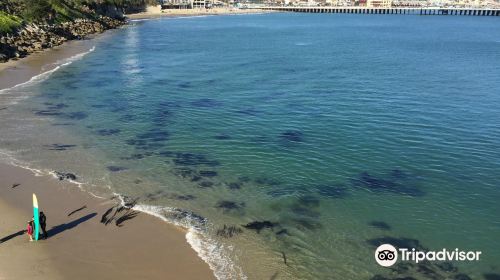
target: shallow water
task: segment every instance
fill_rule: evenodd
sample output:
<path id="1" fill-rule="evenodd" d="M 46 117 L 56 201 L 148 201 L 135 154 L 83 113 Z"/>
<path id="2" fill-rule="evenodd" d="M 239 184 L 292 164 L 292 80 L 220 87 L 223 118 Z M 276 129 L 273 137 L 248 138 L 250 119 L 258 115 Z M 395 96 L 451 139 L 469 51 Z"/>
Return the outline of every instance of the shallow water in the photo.
<path id="1" fill-rule="evenodd" d="M 382 237 L 417 239 L 420 245 L 429 249 L 454 248 L 483 251 L 481 263 L 455 263 L 459 272 L 448 272 L 434 265 L 425 266 L 433 273 L 413 268 L 401 274 L 427 280 L 432 273 L 450 277 L 462 272 L 477 280 L 485 273 L 500 273 L 496 260 L 500 258 L 498 189 L 500 160 L 500 96 L 500 52 L 498 19 L 485 17 L 430 17 L 390 15 L 268 14 L 264 15 L 218 16 L 140 21 L 96 39 L 93 51 L 37 81 L 0 93 L 0 141 L 3 158 L 12 157 L 30 167 L 76 173 L 84 188 L 100 196 L 122 195 L 140 199 L 139 208 L 193 229 L 188 238 L 220 278 L 279 279 L 368 279 L 375 274 L 392 275 L 390 270 L 378 267 L 373 258 L 374 245 Z M 270 221 L 260 232 L 241 226 L 256 221 Z M 235 226 L 234 236 L 220 231 L 225 226 Z"/>

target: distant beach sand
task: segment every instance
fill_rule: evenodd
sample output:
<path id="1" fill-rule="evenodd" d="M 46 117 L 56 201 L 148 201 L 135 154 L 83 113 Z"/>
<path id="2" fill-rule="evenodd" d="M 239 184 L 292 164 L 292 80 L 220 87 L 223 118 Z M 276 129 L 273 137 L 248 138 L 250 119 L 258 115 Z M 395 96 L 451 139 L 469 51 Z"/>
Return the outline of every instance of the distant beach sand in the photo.
<path id="1" fill-rule="evenodd" d="M 188 16 L 211 15 L 216 15 L 239 14 L 246 14 L 265 13 L 269 13 L 274 11 L 269 11 L 254 9 L 242 9 L 230 7 L 215 8 L 207 9 L 169 9 L 161 10 L 160 6 L 149 6 L 146 11 L 141 13 L 125 15 L 130 19 L 144 19 L 160 17 L 165 16 Z"/>
<path id="2" fill-rule="evenodd" d="M 117 279 L 215 279 L 207 264 L 199 258 L 186 241 L 185 231 L 146 214 L 130 212 L 132 219 L 126 219 L 117 227 L 115 220 L 107 225 L 100 222 L 103 214 L 118 202 L 114 199 L 98 199 L 82 191 L 76 185 L 47 176 L 35 176 L 31 171 L 1 163 L 0 171 L 0 279 Z M 41 210 L 46 213 L 49 239 L 36 242 L 29 242 L 28 237 L 24 232 L 27 222 L 32 216 L 32 192 L 37 194 Z"/>

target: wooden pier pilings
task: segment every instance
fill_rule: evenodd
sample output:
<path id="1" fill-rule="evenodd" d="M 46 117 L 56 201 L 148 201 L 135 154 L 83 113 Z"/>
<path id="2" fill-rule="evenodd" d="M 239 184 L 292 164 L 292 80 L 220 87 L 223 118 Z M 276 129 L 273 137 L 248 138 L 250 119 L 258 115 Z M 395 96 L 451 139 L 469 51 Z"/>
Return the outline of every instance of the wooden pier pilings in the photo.
<path id="1" fill-rule="evenodd" d="M 473 16 L 500 16 L 500 9 L 469 8 L 426 8 L 392 7 L 358 7 L 360 6 L 352 7 L 291 7 L 270 6 L 266 7 L 260 7 L 257 9 L 290 12 L 313 13 L 338 13 L 361 14 L 396 14 L 419 15 L 450 15 Z"/>

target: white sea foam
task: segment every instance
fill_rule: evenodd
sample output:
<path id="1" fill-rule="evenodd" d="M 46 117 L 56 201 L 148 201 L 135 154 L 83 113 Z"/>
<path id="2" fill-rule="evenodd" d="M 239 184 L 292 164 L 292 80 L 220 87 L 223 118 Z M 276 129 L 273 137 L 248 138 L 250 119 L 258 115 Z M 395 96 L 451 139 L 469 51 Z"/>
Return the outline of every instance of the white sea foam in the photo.
<path id="1" fill-rule="evenodd" d="M 51 65 L 56 65 L 55 67 L 32 77 L 27 81 L 13 86 L 5 89 L 0 89 L 0 94 L 6 93 L 11 90 L 21 88 L 32 84 L 41 82 L 47 79 L 50 75 L 58 70 L 62 67 L 66 66 L 82 58 L 86 55 L 96 50 L 94 45 L 92 48 L 87 51 L 83 52 L 62 60 L 59 60 Z"/>
<path id="2" fill-rule="evenodd" d="M 200 258 L 206 262 L 214 273 L 217 279 L 221 280 L 230 279 L 247 279 L 247 278 L 242 271 L 233 261 L 228 254 L 232 249 L 232 247 L 224 245 L 209 237 L 205 232 L 205 230 L 200 227 L 199 222 L 188 215 L 180 219 L 169 218 L 168 216 L 179 217 L 179 209 L 169 207 L 145 205 L 137 205 L 132 208 L 137 211 L 143 212 L 151 215 L 157 217 L 162 220 L 187 229 L 186 240 L 197 253 Z M 120 198 L 123 202 L 123 198 Z"/>

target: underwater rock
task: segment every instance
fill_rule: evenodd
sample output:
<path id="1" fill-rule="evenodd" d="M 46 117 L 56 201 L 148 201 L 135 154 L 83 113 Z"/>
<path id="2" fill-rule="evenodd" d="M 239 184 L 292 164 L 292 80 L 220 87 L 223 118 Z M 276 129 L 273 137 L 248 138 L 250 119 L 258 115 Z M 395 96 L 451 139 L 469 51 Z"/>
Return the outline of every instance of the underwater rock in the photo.
<path id="1" fill-rule="evenodd" d="M 63 103 L 57 103 L 59 104 L 55 104 L 47 107 L 47 109 L 52 110 L 59 110 L 64 108 L 69 107 L 69 106 Z"/>
<path id="2" fill-rule="evenodd" d="M 150 131 L 140 134 L 137 135 L 136 138 L 142 140 L 150 141 L 155 142 L 167 141 L 169 139 L 170 135 L 170 133 L 166 131 L 156 130 L 150 130 Z"/>
<path id="3" fill-rule="evenodd" d="M 467 275 L 463 273 L 458 273 L 460 274 L 453 275 L 455 276 L 451 279 L 456 280 L 472 280 L 472 278 Z"/>
<path id="4" fill-rule="evenodd" d="M 276 231 L 276 235 L 280 236 L 289 235 L 289 233 L 287 229 L 283 229 L 279 230 L 277 233 Z"/>
<path id="5" fill-rule="evenodd" d="M 435 265 L 443 271 L 446 272 L 457 272 L 458 270 L 459 269 L 450 262 L 437 262 Z"/>
<path id="6" fill-rule="evenodd" d="M 74 120 L 80 120 L 84 119 L 88 117 L 88 114 L 84 112 L 78 111 L 80 112 L 74 112 L 65 114 L 64 116 L 67 118 Z"/>
<path id="7" fill-rule="evenodd" d="M 319 207 L 320 201 L 319 199 L 315 197 L 310 195 L 305 195 L 307 196 L 302 196 L 298 199 L 297 203 L 304 206 L 311 207 Z"/>
<path id="8" fill-rule="evenodd" d="M 500 274 L 492 273 L 486 273 L 484 274 L 483 275 L 484 279 L 487 280 L 500 280 Z"/>
<path id="9" fill-rule="evenodd" d="M 119 159 L 128 160 L 137 160 L 142 159 L 146 156 L 143 154 L 137 153 L 135 154 L 130 155 L 132 156 L 126 157 L 122 157 Z"/>
<path id="10" fill-rule="evenodd" d="M 115 166 L 107 166 L 107 169 L 112 172 L 118 172 L 127 170 L 129 169 L 125 167 Z"/>
<path id="11" fill-rule="evenodd" d="M 225 212 L 233 211 L 234 210 L 238 210 L 242 209 L 245 205 L 245 203 L 243 202 L 239 203 L 232 201 L 226 200 L 222 200 L 218 202 L 215 207 L 218 208 L 222 209 Z"/>
<path id="12" fill-rule="evenodd" d="M 61 151 L 65 151 L 72 148 L 76 147 L 76 145 L 68 144 L 62 144 L 56 143 L 54 144 L 48 145 L 44 145 L 44 147 L 48 147 L 48 150 Z"/>
<path id="13" fill-rule="evenodd" d="M 199 175 L 203 177 L 214 177 L 218 175 L 219 174 L 215 171 L 211 171 L 201 170 L 200 172 L 199 170 Z"/>
<path id="14" fill-rule="evenodd" d="M 170 211 L 164 213 L 167 217 L 175 220 L 188 222 L 193 226 L 198 228 L 202 228 L 206 225 L 207 219 L 191 211 L 178 208 L 175 208 Z"/>
<path id="15" fill-rule="evenodd" d="M 36 114 L 34 115 L 43 116 L 58 116 L 63 115 L 63 113 L 52 110 L 38 110 L 34 112 Z"/>
<path id="16" fill-rule="evenodd" d="M 66 173 L 55 171 L 55 173 L 58 179 L 61 180 L 67 179 L 68 180 L 73 180 L 73 181 L 77 179 L 77 176 L 72 173 Z"/>
<path id="17" fill-rule="evenodd" d="M 369 223 L 369 225 L 382 230 L 391 230 L 391 226 L 388 224 L 382 221 L 373 221 Z"/>
<path id="18" fill-rule="evenodd" d="M 353 180 L 354 185 L 360 187 L 368 189 L 374 192 L 387 192 L 399 194 L 404 195 L 416 196 L 420 196 L 424 195 L 424 192 L 415 187 L 404 184 L 399 184 L 393 181 L 375 177 L 371 175 L 367 172 L 362 172 L 358 178 Z"/>
<path id="19" fill-rule="evenodd" d="M 303 134 L 301 131 L 293 130 L 289 130 L 284 132 L 280 135 L 280 137 L 283 141 L 284 140 L 291 142 L 297 142 L 295 143 L 303 142 Z"/>
<path id="20" fill-rule="evenodd" d="M 260 233 L 260 231 L 267 228 L 272 229 L 279 224 L 268 221 L 255 221 L 242 226 L 248 229 L 255 230 L 258 232 L 256 233 Z"/>
<path id="21" fill-rule="evenodd" d="M 292 207 L 290 208 L 293 213 L 297 215 L 304 216 L 312 218 L 317 218 L 320 216 L 320 212 L 308 208 L 300 205 L 292 205 Z"/>
<path id="22" fill-rule="evenodd" d="M 194 169 L 186 168 L 177 168 L 173 170 L 173 173 L 178 176 L 184 178 L 191 178 L 196 175 L 196 171 Z"/>
<path id="23" fill-rule="evenodd" d="M 202 98 L 191 102 L 191 105 L 196 107 L 203 108 L 211 108 L 216 107 L 221 105 L 221 103 L 213 99 L 206 98 Z"/>
<path id="24" fill-rule="evenodd" d="M 207 181 L 201 181 L 203 182 L 199 183 L 199 187 L 204 188 L 209 188 L 213 186 L 214 184 L 213 182 Z"/>
<path id="25" fill-rule="evenodd" d="M 295 218 L 291 220 L 298 226 L 298 227 L 303 229 L 314 230 L 321 229 L 323 226 L 320 222 L 312 220 L 313 219 L 303 218 Z"/>
<path id="26" fill-rule="evenodd" d="M 219 134 L 215 136 L 214 135 L 214 139 L 219 140 L 228 140 L 232 138 L 229 135 L 225 134 Z"/>
<path id="27" fill-rule="evenodd" d="M 417 266 L 417 271 L 422 274 L 425 275 L 426 279 L 430 279 L 439 280 L 443 278 L 435 271 L 431 268 L 429 267 L 427 263 L 419 263 Z"/>
<path id="28" fill-rule="evenodd" d="M 390 171 L 390 176 L 395 179 L 406 179 L 408 176 L 409 175 L 405 172 L 399 169 L 394 169 Z"/>
<path id="29" fill-rule="evenodd" d="M 108 136 L 120 133 L 122 131 L 119 129 L 99 129 L 101 130 L 97 130 L 96 133 L 101 136 Z"/>
<path id="30" fill-rule="evenodd" d="M 191 178 L 191 182 L 197 182 L 201 180 L 203 178 L 201 176 L 195 175 Z"/>
<path id="31" fill-rule="evenodd" d="M 232 190 L 241 189 L 242 184 L 237 182 L 233 182 L 228 184 L 228 188 Z"/>
<path id="32" fill-rule="evenodd" d="M 385 236 L 385 237 L 376 238 L 367 240 L 367 243 L 373 246 L 373 247 L 377 247 L 383 244 L 390 244 L 398 248 L 413 248 L 421 250 L 425 250 L 425 248 L 421 245 L 419 241 L 415 239 L 405 238 L 404 237 L 398 238 Z"/>
<path id="33" fill-rule="evenodd" d="M 188 153 L 176 153 L 176 155 L 173 161 L 177 165 L 191 166 L 202 165 L 215 166 L 220 164 L 216 161 L 212 160 L 208 160 L 206 156 L 200 154 Z"/>
<path id="34" fill-rule="evenodd" d="M 233 225 L 229 226 L 228 227 L 225 223 L 223 227 L 223 228 L 218 229 L 216 234 L 219 236 L 226 238 L 230 238 L 243 232 L 244 231 L 240 228 Z"/>
<path id="35" fill-rule="evenodd" d="M 276 186 L 280 185 L 281 183 L 281 182 L 275 179 L 266 177 L 259 177 L 254 180 L 255 183 L 263 185 Z"/>
<path id="36" fill-rule="evenodd" d="M 246 176 L 240 176 L 239 178 L 238 176 L 238 181 L 243 183 L 247 183 L 251 181 L 250 177 Z"/>

